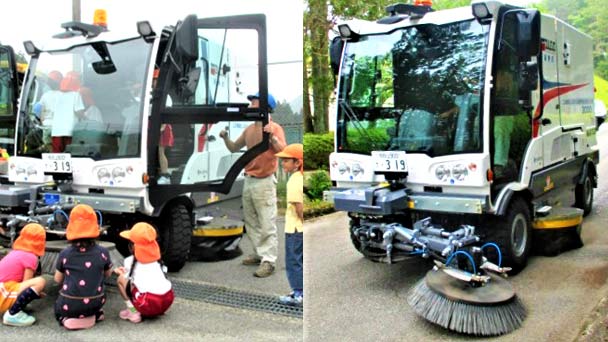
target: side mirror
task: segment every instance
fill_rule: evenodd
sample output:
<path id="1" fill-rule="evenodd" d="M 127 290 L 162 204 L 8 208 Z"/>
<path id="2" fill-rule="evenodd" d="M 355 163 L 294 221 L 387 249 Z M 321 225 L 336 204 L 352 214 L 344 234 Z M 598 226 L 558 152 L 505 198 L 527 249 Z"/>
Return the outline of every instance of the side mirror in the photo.
<path id="1" fill-rule="evenodd" d="M 538 10 L 534 9 L 527 9 L 525 10 L 519 10 L 516 12 L 517 22 L 516 36 L 517 42 L 517 55 L 524 60 L 528 60 L 530 57 L 538 55 L 540 48 L 540 14 Z"/>
<path id="2" fill-rule="evenodd" d="M 330 64 L 334 75 L 338 75 L 341 58 L 344 45 L 344 42 L 339 35 L 338 37 L 334 37 L 330 44 Z"/>
<path id="3" fill-rule="evenodd" d="M 197 60 L 199 55 L 197 27 L 197 15 L 191 14 L 186 17 L 182 22 L 177 25 L 175 40 L 176 52 L 180 57 L 184 63 L 193 62 Z"/>

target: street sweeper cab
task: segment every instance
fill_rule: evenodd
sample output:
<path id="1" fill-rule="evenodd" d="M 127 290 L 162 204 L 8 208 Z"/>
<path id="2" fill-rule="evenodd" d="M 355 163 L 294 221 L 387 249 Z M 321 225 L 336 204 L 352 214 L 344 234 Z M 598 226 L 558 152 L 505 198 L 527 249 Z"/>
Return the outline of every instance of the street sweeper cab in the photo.
<path id="1" fill-rule="evenodd" d="M 228 193 L 246 164 L 267 148 L 269 141 L 266 133 L 260 145 L 231 154 L 227 149 L 220 154 L 216 145 L 219 140 L 216 130 L 226 129 L 232 140 L 236 139 L 248 124 L 268 122 L 267 86 L 266 31 L 264 15 L 254 14 L 202 19 L 191 14 L 174 26 L 157 31 L 146 21 L 138 22 L 130 32 L 114 32 L 103 25 L 92 25 L 76 22 L 62 23 L 64 30 L 44 45 L 28 41 L 23 44 L 31 60 L 21 96 L 17 118 L 15 155 L 9 161 L 9 180 L 14 183 L 9 197 L 16 208 L 25 203 L 28 217 L 45 223 L 47 229 L 56 231 L 65 226 L 65 213 L 77 203 L 90 204 L 100 215 L 107 238 L 125 248 L 125 242 L 120 239 L 119 232 L 139 221 L 147 221 L 158 229 L 163 260 L 171 271 L 180 270 L 186 262 L 197 220 L 193 213 L 194 203 L 190 195 L 194 192 Z M 164 159 L 158 147 L 167 145 L 166 129 L 173 131 L 175 151 Z M 260 109 L 249 108 L 246 95 L 260 92 Z M 5 230 L 10 228 L 11 220 L 3 222 Z"/>
<path id="2" fill-rule="evenodd" d="M 410 291 L 408 302 L 419 315 L 450 330 L 473 335 L 501 335 L 519 327 L 525 316 L 525 309 L 508 282 L 495 274 L 515 273 L 524 268 L 533 247 L 552 247 L 548 254 L 580 246 L 580 224 L 583 216 L 591 212 L 597 179 L 598 147 L 596 141 L 593 108 L 592 38 L 556 18 L 539 13 L 537 9 L 524 9 L 494 1 L 473 1 L 472 6 L 434 12 L 428 0 L 420 0 L 414 5 L 398 4 L 387 7 L 388 15 L 374 22 L 357 20 L 338 25 L 340 36 L 332 42 L 332 66 L 338 76 L 335 152 L 330 155 L 330 174 L 336 187 L 331 193 L 336 209 L 347 211 L 351 219 L 350 233 L 353 244 L 364 256 L 375 261 L 392 263 L 415 255 L 434 259 L 436 266 Z"/>
<path id="3" fill-rule="evenodd" d="M 596 142 L 593 109 L 592 38 L 554 17 L 542 14 L 538 10 L 518 8 L 495 1 L 473 1 L 472 6 L 434 12 L 431 7 L 399 4 L 387 7 L 388 15 L 375 22 L 356 20 L 337 25 L 341 36 L 332 43 L 333 66 L 338 75 L 335 151 L 330 157 L 330 174 L 336 187 L 331 194 L 337 209 L 348 211 L 352 219 L 350 231 L 354 246 L 367 257 L 379 261 L 396 261 L 413 254 L 429 255 L 433 249 L 440 256 L 455 250 L 450 233 L 463 226 L 471 227 L 480 242 L 493 241 L 501 247 L 502 264 L 517 272 L 525 266 L 533 246 L 533 229 L 540 231 L 549 228 L 576 228 L 593 207 L 593 188 L 597 186 L 598 147 Z M 401 235 L 392 228 L 411 227 L 430 217 L 429 227 L 445 229 L 422 247 Z"/>

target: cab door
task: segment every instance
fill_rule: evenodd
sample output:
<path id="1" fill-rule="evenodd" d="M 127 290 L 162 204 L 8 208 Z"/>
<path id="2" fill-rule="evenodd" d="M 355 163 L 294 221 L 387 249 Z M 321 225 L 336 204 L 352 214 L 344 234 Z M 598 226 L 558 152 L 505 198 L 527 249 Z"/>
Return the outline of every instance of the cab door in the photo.
<path id="1" fill-rule="evenodd" d="M 14 130 L 17 107 L 19 80 L 16 68 L 16 63 L 13 50 L 10 46 L 6 46 L 0 45 L 0 147 L 11 149 L 14 145 Z"/>
<path id="2" fill-rule="evenodd" d="M 199 19 L 191 15 L 177 25 L 160 61 L 160 70 L 155 93 L 153 97 L 149 131 L 148 170 L 150 177 L 149 200 L 156 208 L 171 198 L 190 192 L 210 192 L 229 193 L 233 183 L 248 163 L 270 147 L 268 134 L 264 134 L 261 142 L 255 146 L 234 152 L 229 151 L 220 135 L 221 130 L 227 131 L 230 141 L 236 141 L 246 128 L 251 125 L 262 127 L 268 123 L 266 27 L 265 16 L 260 14 Z M 180 150 L 192 151 L 190 156 L 169 163 L 168 172 L 171 180 L 169 184 L 157 184 L 161 174 L 157 146 L 163 146 L 169 142 L 161 131 L 161 125 L 170 126 L 174 136 L 174 143 L 188 139 L 178 139 L 187 133 L 194 136 L 192 146 L 179 146 Z M 247 95 L 260 93 L 260 108 L 248 108 Z"/>

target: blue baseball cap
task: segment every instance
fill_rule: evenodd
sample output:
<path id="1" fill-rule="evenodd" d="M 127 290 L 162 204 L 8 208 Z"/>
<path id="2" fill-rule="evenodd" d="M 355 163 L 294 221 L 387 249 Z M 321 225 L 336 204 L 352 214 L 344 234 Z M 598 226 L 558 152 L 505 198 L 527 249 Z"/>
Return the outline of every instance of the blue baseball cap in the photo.
<path id="1" fill-rule="evenodd" d="M 271 110 L 274 110 L 276 107 L 276 101 L 272 94 L 268 93 L 268 104 Z M 255 93 L 257 94 L 247 96 L 247 99 L 251 101 L 253 99 L 259 99 L 259 92 Z"/>

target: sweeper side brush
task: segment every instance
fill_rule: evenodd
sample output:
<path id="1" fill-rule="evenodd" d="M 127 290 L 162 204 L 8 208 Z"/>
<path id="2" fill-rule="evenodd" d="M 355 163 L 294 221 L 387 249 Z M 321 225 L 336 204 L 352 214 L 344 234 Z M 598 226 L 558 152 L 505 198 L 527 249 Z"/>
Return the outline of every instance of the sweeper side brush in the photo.
<path id="1" fill-rule="evenodd" d="M 488 273 L 481 282 L 471 281 L 455 277 L 465 275 L 463 271 L 446 267 L 437 267 L 427 273 L 408 294 L 408 302 L 416 313 L 433 323 L 452 331 L 471 335 L 484 336 L 495 336 L 508 333 L 518 328 L 526 317 L 526 310 L 507 280 L 497 275 Z"/>

